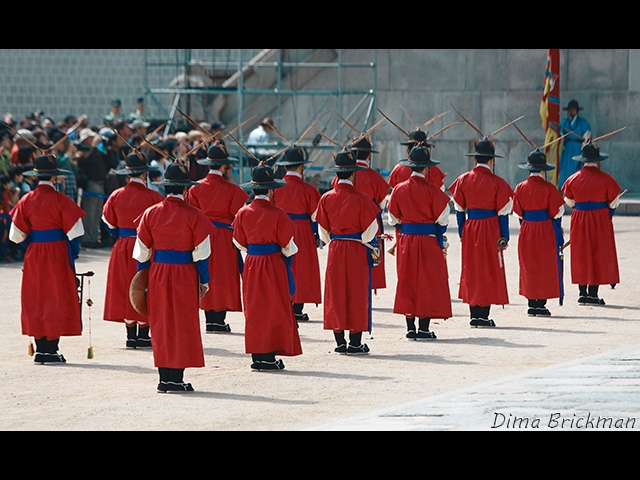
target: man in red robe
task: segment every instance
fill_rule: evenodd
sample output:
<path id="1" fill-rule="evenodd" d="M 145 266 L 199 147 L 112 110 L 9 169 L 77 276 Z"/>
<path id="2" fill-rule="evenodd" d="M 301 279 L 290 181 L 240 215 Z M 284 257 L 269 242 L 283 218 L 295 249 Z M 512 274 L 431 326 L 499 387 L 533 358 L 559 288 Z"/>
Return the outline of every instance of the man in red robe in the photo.
<path id="1" fill-rule="evenodd" d="M 388 208 L 389 225 L 400 225 L 400 232 L 396 244 L 397 274 L 398 278 L 394 306 L 394 313 L 405 315 L 407 329 L 406 338 L 416 340 L 437 338 L 434 332 L 429 330 L 431 318 L 447 319 L 452 317 L 452 310 L 445 253 L 444 235 L 447 229 L 450 210 L 448 195 L 426 179 L 427 168 L 440 163 L 431 159 L 429 148 L 425 146 L 416 146 L 411 151 L 409 159 L 402 163 L 413 171 L 409 179 L 397 185 L 393 190 L 389 199 Z M 419 323 L 417 331 L 415 321 L 417 316 Z"/>
<path id="2" fill-rule="evenodd" d="M 157 389 L 158 393 L 179 392 L 194 392 L 193 385 L 184 382 L 184 369 L 189 368 L 201 368 L 205 366 L 200 326 L 199 301 L 209 288 L 208 259 L 210 255 L 210 241 L 211 223 L 201 210 L 186 204 L 185 199 L 188 189 L 197 182 L 189 180 L 189 173 L 186 167 L 178 162 L 167 165 L 164 180 L 156 183 L 164 187 L 168 196 L 162 201 L 150 207 L 136 220 L 137 236 L 132 255 L 139 263 L 139 270 L 148 268 L 148 291 L 147 298 L 149 323 L 153 346 L 154 364 L 158 369 L 160 379 Z"/>
<path id="3" fill-rule="evenodd" d="M 132 256 L 136 233 L 135 219 L 149 207 L 164 200 L 163 195 L 147 187 L 147 174 L 154 167 L 149 167 L 145 155 L 135 150 L 126 156 L 126 167 L 116 170 L 116 175 L 127 175 L 128 181 L 126 185 L 115 190 L 104 203 L 102 218 L 108 231 L 115 240 L 109 260 L 105 292 L 103 320 L 125 324 L 127 337 L 126 348 L 146 348 L 152 345 L 149 333 L 148 317 L 137 312 L 131 303 L 129 295 L 130 284 L 137 271 L 137 263 Z"/>
<path id="4" fill-rule="evenodd" d="M 320 239 L 329 245 L 325 275 L 324 310 L 324 329 L 333 331 L 337 346 L 334 352 L 348 354 L 367 354 L 370 350 L 367 344 L 362 342 L 362 334 L 366 331 L 371 332 L 372 327 L 371 306 L 371 270 L 373 266 L 373 258 L 370 252 L 370 243 L 375 237 L 379 229 L 378 218 L 380 209 L 367 194 L 357 190 L 354 185 L 356 173 L 364 171 L 368 167 L 357 165 L 355 157 L 345 147 L 334 159 L 335 166 L 328 170 L 336 172 L 337 182 L 334 188 L 322 195 L 313 218 L 318 222 Z M 349 330 L 349 345 L 347 346 L 345 330 Z"/>
<path id="5" fill-rule="evenodd" d="M 554 165 L 548 164 L 544 153 L 537 149 L 529 154 L 527 162 L 518 164 L 518 167 L 529 171 L 528 179 L 515 186 L 513 198 L 513 211 L 520 219 L 520 232 L 518 240 L 519 280 L 519 294 L 528 299 L 528 316 L 550 316 L 551 314 L 546 305 L 548 299 L 559 298 L 562 303 L 563 293 L 563 267 L 560 255 L 563 244 L 562 219 L 564 212 L 564 200 L 558 189 L 543 177 L 543 172 L 555 169 Z"/>
<path id="6" fill-rule="evenodd" d="M 321 195 L 315 186 L 303 180 L 304 166 L 308 162 L 304 149 L 300 147 L 287 149 L 282 160 L 276 164 L 285 168 L 284 180 L 286 185 L 275 190 L 273 200 L 275 205 L 283 209 L 293 221 L 295 242 L 298 247 L 298 251 L 292 260 L 292 268 L 296 289 L 292 299 L 294 312 L 297 321 L 309 321 L 308 314 L 303 312 L 305 303 L 320 304 L 322 300 L 320 268 L 317 250 L 318 245 L 317 234 L 317 223 L 312 221 L 311 217 L 316 209 Z"/>
<path id="7" fill-rule="evenodd" d="M 8 236 L 13 243 L 26 245 L 21 292 L 21 322 L 23 335 L 34 337 L 36 344 L 34 363 L 66 363 L 64 356 L 58 353 L 60 336 L 81 336 L 82 327 L 74 263 L 79 251 L 79 244 L 84 234 L 82 219 L 84 211 L 67 196 L 55 190 L 56 177 L 67 172 L 57 169 L 57 159 L 52 155 L 44 154 L 36 157 L 33 170 L 24 172 L 24 176 L 32 176 L 38 179 L 37 187 L 22 197 L 10 212 L 12 222 Z"/>
<path id="8" fill-rule="evenodd" d="M 242 256 L 234 244 L 232 223 L 239 209 L 246 204 L 249 196 L 243 189 L 228 179 L 228 173 L 239 160 L 229 156 L 225 145 L 218 141 L 208 148 L 207 158 L 196 161 L 201 165 L 208 166 L 210 170 L 206 177 L 189 190 L 188 203 L 202 210 L 210 220 L 212 226 L 211 235 L 211 255 L 209 259 L 209 270 L 212 281 L 210 289 L 200 302 L 200 308 L 205 311 L 207 333 L 224 333 L 231 332 L 231 326 L 225 322 L 227 311 L 242 312 L 241 287 L 241 271 L 243 264 Z"/>
<path id="9" fill-rule="evenodd" d="M 598 296 L 599 285 L 617 285 L 620 280 L 617 252 L 612 218 L 620 200 L 621 189 L 617 181 L 609 174 L 600 169 L 600 162 L 610 156 L 601 153 L 595 144 L 589 142 L 583 145 L 581 155 L 572 158 L 583 163 L 583 168 L 569 177 L 561 188 L 567 205 L 573 208 L 570 227 L 571 255 L 571 269 L 572 283 L 579 286 L 578 304 L 604 305 L 605 301 Z"/>
<path id="10" fill-rule="evenodd" d="M 496 327 L 495 322 L 489 318 L 491 304 L 504 305 L 509 303 L 504 262 L 503 250 L 508 247 L 509 236 L 509 216 L 512 210 L 513 191 L 507 182 L 492 171 L 493 162 L 502 156 L 496 155 L 493 143 L 485 137 L 476 143 L 475 152 L 465 155 L 474 157 L 475 167 L 471 170 L 460 175 L 450 186 L 458 224 L 458 232 L 462 243 L 461 256 L 461 273 L 458 297 L 470 307 L 471 327 Z"/>
<path id="11" fill-rule="evenodd" d="M 251 181 L 241 185 L 242 189 L 253 189 L 254 198 L 252 202 L 239 210 L 233 222 L 233 240 L 237 247 L 246 253 L 242 287 L 245 322 L 245 350 L 252 358 L 251 368 L 255 371 L 279 371 L 285 368 L 283 361 L 275 356 L 297 356 L 302 354 L 299 332 L 292 306 L 292 300 L 296 287 L 291 268 L 291 262 L 298 249 L 294 239 L 294 225 L 286 212 L 272 203 L 274 190 L 285 186 L 285 181 L 276 179 L 272 168 L 262 161 L 253 169 Z"/>
<path id="12" fill-rule="evenodd" d="M 398 184 L 408 179 L 412 173 L 412 169 L 403 163 L 406 158 L 396 164 L 389 176 L 388 184 L 390 188 L 394 188 Z M 400 144 L 406 146 L 408 158 L 413 147 L 420 145 L 425 146 L 432 150 L 433 145 L 427 143 L 427 134 L 419 128 L 409 134 L 411 139 Z M 436 165 L 429 167 L 425 176 L 426 180 L 433 183 L 444 191 L 444 179 L 447 175 Z"/>

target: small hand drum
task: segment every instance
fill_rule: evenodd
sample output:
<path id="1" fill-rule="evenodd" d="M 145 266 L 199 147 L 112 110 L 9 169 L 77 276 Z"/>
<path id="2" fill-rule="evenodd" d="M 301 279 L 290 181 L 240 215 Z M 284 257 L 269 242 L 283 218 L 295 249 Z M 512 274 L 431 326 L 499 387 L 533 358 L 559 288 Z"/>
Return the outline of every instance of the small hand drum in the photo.
<path id="1" fill-rule="evenodd" d="M 148 315 L 148 306 L 147 297 L 149 268 L 145 268 L 136 273 L 131 282 L 129 290 L 129 295 L 130 301 L 134 309 L 141 315 Z"/>

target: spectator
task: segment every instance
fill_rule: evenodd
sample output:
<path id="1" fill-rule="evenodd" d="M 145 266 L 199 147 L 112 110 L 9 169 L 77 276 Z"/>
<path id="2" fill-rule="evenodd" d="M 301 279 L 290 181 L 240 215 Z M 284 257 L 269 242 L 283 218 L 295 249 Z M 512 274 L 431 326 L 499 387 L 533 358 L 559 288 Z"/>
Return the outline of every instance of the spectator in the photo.
<path id="1" fill-rule="evenodd" d="M 26 180 L 23 174 L 24 168 L 20 165 L 14 165 L 10 167 L 9 176 L 11 180 L 14 187 L 19 189 L 19 196 L 20 198 L 30 191 L 31 191 L 31 186 Z"/>
<path id="2" fill-rule="evenodd" d="M 275 125 L 273 119 L 269 117 L 265 117 L 256 128 L 251 131 L 247 139 L 247 144 L 249 151 L 255 155 L 259 160 L 267 160 L 279 150 L 272 148 L 267 148 L 266 145 L 270 145 L 274 146 L 278 143 L 272 139 L 272 135 L 275 131 Z M 249 164 L 253 167 L 257 164 L 256 160 L 250 157 L 249 158 Z M 276 159 L 272 159 L 269 163 L 271 166 L 275 163 Z"/>
<path id="3" fill-rule="evenodd" d="M 110 103 L 111 111 L 106 115 L 105 119 L 109 124 L 113 124 L 114 121 L 119 119 L 126 120 L 126 118 L 122 110 L 122 104 L 120 98 L 114 98 Z"/>
<path id="4" fill-rule="evenodd" d="M 11 163 L 11 151 L 13 144 L 12 138 L 9 129 L 0 129 L 0 175 L 8 176 Z"/>
<path id="5" fill-rule="evenodd" d="M 147 124 L 147 128 L 149 126 L 148 122 L 152 119 L 151 115 L 149 111 L 145 110 L 145 98 L 141 96 L 137 98 L 136 103 L 136 110 L 130 113 L 128 117 L 128 122 L 133 123 L 137 120 Z"/>
<path id="6" fill-rule="evenodd" d="M 107 155 L 98 147 L 102 138 L 91 128 L 87 127 L 80 131 L 76 155 L 80 180 L 79 185 L 82 189 L 81 207 L 86 213 L 83 218 L 84 236 L 80 247 L 87 248 L 101 248 L 100 238 L 101 234 L 101 218 L 103 206 L 106 199 L 105 184 L 107 173 L 111 168 L 111 164 Z"/>
<path id="7" fill-rule="evenodd" d="M 5 262 L 12 262 L 15 260 L 9 253 L 10 241 L 8 235 L 11 225 L 11 218 L 9 214 L 10 210 L 15 206 L 19 199 L 19 190 L 13 185 L 9 176 L 2 176 L 0 179 L 0 184 L 1 188 L 0 193 L 2 195 L 0 198 L 1 202 L 0 207 L 0 263 Z"/>
<path id="8" fill-rule="evenodd" d="M 25 146 L 30 146 L 35 143 L 36 139 L 32 132 L 28 130 L 24 129 L 19 129 L 16 134 L 13 138 L 14 143 L 10 154 L 11 156 L 11 164 L 15 165 L 19 163 L 18 154 L 20 147 Z"/>
<path id="9" fill-rule="evenodd" d="M 57 187 L 59 191 L 70 197 L 76 204 L 78 200 L 77 175 L 78 169 L 77 164 L 70 155 L 75 154 L 75 147 L 70 146 L 72 144 L 60 129 L 54 128 L 49 135 L 55 147 L 51 149 L 51 153 L 55 155 L 58 159 L 58 166 L 65 174 L 57 176 Z"/>
<path id="10" fill-rule="evenodd" d="M 156 169 L 152 169 L 149 173 L 149 184 L 150 182 L 149 188 L 156 191 L 165 197 L 167 196 L 166 192 L 163 186 L 159 184 L 163 181 L 163 173 Z"/>

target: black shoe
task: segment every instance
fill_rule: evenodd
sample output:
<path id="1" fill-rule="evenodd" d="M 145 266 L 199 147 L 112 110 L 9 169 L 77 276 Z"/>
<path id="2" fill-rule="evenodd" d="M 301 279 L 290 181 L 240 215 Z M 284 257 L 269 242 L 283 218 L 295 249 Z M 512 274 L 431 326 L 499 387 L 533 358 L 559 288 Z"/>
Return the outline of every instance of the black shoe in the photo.
<path id="1" fill-rule="evenodd" d="M 231 332 L 231 328 L 229 324 L 223 324 L 207 323 L 206 326 L 206 333 L 229 333 Z"/>
<path id="2" fill-rule="evenodd" d="M 136 343 L 136 348 L 151 348 L 152 346 L 152 342 L 151 338 L 138 338 L 137 342 Z"/>
<path id="3" fill-rule="evenodd" d="M 471 326 L 480 327 L 494 327 L 496 326 L 495 322 L 491 319 L 487 319 L 477 318 L 476 319 L 472 319 L 470 323 Z"/>
<path id="4" fill-rule="evenodd" d="M 415 340 L 417 337 L 416 331 L 412 330 L 408 330 L 405 336 L 406 338 L 411 340 Z"/>
<path id="5" fill-rule="evenodd" d="M 367 354 L 371 351 L 370 350 L 367 344 L 362 344 L 358 346 L 354 346 L 350 344 L 347 349 L 347 354 Z"/>
<path id="6" fill-rule="evenodd" d="M 179 393 L 192 392 L 195 390 L 190 383 L 181 383 L 162 381 L 158 384 L 157 389 L 158 393 Z"/>
<path id="7" fill-rule="evenodd" d="M 295 314 L 295 317 L 298 322 L 308 322 L 309 320 L 308 314 L 304 313 L 302 314 Z"/>
<path id="8" fill-rule="evenodd" d="M 533 308 L 529 308 L 527 312 L 529 316 L 551 316 L 551 312 L 546 308 L 542 307 L 531 307 Z"/>
<path id="9" fill-rule="evenodd" d="M 334 352 L 342 354 L 346 354 L 347 352 L 347 345 L 345 344 L 341 344 L 334 349 Z"/>
<path id="10" fill-rule="evenodd" d="M 126 342 L 126 347 L 129 348 L 133 348 L 133 349 L 137 348 L 138 344 L 138 340 L 136 339 L 127 339 Z"/>
<path id="11" fill-rule="evenodd" d="M 274 362 L 256 361 L 251 364 L 251 369 L 255 371 L 275 371 L 284 370 L 285 366 L 282 360 L 279 359 Z"/>
<path id="12" fill-rule="evenodd" d="M 427 340 L 431 339 L 435 339 L 437 338 L 434 332 L 418 330 L 417 334 L 416 335 L 416 339 L 427 339 Z"/>
<path id="13" fill-rule="evenodd" d="M 603 299 L 597 297 L 587 296 L 580 296 L 578 300 L 578 303 L 582 304 L 601 305 L 605 305 L 605 303 Z"/>
<path id="14" fill-rule="evenodd" d="M 55 364 L 66 363 L 66 360 L 62 354 L 52 353 L 36 353 L 34 359 L 34 363 L 47 364 L 45 363 Z"/>

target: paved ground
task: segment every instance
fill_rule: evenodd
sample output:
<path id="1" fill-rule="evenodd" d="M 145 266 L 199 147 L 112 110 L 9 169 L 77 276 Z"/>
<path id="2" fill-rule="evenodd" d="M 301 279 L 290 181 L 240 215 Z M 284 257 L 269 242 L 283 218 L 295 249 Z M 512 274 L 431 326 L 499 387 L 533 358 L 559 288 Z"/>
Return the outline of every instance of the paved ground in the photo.
<path id="1" fill-rule="evenodd" d="M 494 430 L 529 431 L 542 430 L 550 431 L 577 430 L 640 430 L 640 344 L 612 351 L 485 383 L 354 417 L 315 427 L 309 430 L 338 431 L 350 430 L 355 431 L 483 431 Z"/>
<path id="2" fill-rule="evenodd" d="M 457 300 L 460 254 L 453 215 L 449 235 L 452 240 L 448 260 L 454 318 L 432 322 L 432 329 L 439 337 L 433 342 L 406 341 L 403 317 L 392 313 L 396 279 L 394 257 L 386 254 L 388 286 L 373 297 L 373 333 L 365 339 L 372 353 L 362 358 L 334 354 L 332 333 L 322 330 L 322 305 L 305 307 L 312 320 L 299 326 L 304 355 L 284 359 L 287 369 L 276 373 L 251 373 L 249 356 L 244 352 L 244 318 L 238 311 L 229 315 L 231 335 L 203 335 L 206 367 L 186 370 L 185 380 L 192 382 L 197 392 L 186 395 L 164 395 L 156 393 L 157 375 L 151 350 L 126 350 L 124 326 L 101 320 L 109 250 L 83 250 L 77 263 L 78 272 L 92 270 L 96 274 L 85 288 L 85 298 L 93 298 L 93 307 L 83 306 L 83 336 L 62 338 L 60 347 L 68 362 L 65 366 L 37 366 L 27 354 L 28 339 L 19 331 L 21 264 L 0 264 L 0 353 L 2 389 L 0 396 L 0 430 L 312 430 L 496 430 L 541 429 L 640 428 L 630 422 L 610 427 L 605 420 L 626 421 L 640 416 L 640 336 L 639 332 L 640 264 L 637 258 L 640 216 L 618 216 L 614 218 L 622 282 L 614 289 L 602 286 L 601 295 L 608 304 L 601 307 L 577 306 L 577 287 L 570 284 L 570 247 L 565 260 L 566 297 L 563 307 L 550 300 L 551 318 L 527 317 L 526 300 L 518 295 L 517 221 L 511 220 L 512 241 L 505 257 L 510 304 L 491 308 L 497 329 L 469 328 L 468 307 Z M 322 272 L 326 261 L 326 249 L 319 251 Z M 564 224 L 568 239 L 570 217 L 565 215 Z M 86 358 L 89 345 L 94 348 L 94 359 Z M 593 418 L 606 419 L 598 426 Z"/>

